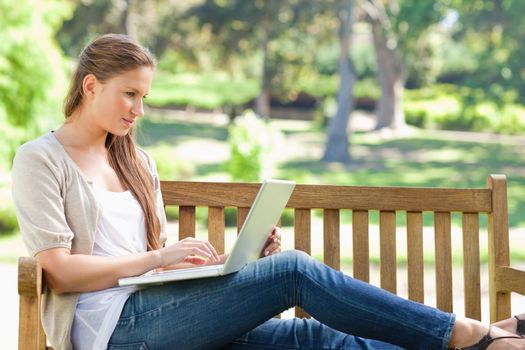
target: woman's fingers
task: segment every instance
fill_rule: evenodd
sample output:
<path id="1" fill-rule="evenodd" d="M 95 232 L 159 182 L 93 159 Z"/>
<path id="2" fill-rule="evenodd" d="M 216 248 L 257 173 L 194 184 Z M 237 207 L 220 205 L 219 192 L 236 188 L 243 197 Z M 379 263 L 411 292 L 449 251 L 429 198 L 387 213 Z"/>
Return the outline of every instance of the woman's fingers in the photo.
<path id="1" fill-rule="evenodd" d="M 161 249 L 162 260 L 165 265 L 176 263 L 183 261 L 190 262 L 189 260 L 194 260 L 196 264 L 201 264 L 203 259 L 205 261 L 216 262 L 220 261 L 220 257 L 214 247 L 207 241 L 206 241 L 190 237 L 182 240 L 168 247 Z"/>
<path id="2" fill-rule="evenodd" d="M 202 265 L 206 264 L 207 261 L 204 259 L 200 257 L 196 256 L 189 256 L 185 258 L 184 257 L 183 262 L 194 264 L 197 265 Z"/>
<path id="3" fill-rule="evenodd" d="M 275 243 L 271 243 L 266 247 L 265 248 L 263 254 L 265 256 L 269 256 L 280 252 L 281 250 L 281 248 L 280 244 Z"/>

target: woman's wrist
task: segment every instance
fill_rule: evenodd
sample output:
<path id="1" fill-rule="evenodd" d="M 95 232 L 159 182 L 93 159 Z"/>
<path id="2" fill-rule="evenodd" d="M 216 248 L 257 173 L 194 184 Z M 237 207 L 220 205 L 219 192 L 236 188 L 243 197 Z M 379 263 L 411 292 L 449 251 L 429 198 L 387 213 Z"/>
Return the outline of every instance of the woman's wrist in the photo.
<path id="1" fill-rule="evenodd" d="M 161 252 L 162 248 L 160 249 L 158 249 L 150 251 L 150 252 L 154 257 L 155 265 L 153 268 L 153 269 L 157 268 L 162 267 L 165 265 L 164 262 L 162 251 Z"/>

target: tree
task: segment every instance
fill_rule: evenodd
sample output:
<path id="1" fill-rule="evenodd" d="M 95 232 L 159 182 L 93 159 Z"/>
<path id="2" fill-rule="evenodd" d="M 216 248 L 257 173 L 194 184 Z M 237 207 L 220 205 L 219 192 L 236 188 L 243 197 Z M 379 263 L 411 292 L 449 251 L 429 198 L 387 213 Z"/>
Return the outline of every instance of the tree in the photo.
<path id="1" fill-rule="evenodd" d="M 189 7 L 201 0 L 189 0 L 182 2 L 175 2 L 168 0 L 96 0 L 86 1 L 74 0 L 76 6 L 73 16 L 68 20 L 64 22 L 58 34 L 58 38 L 65 52 L 75 58 L 88 41 L 99 35 L 109 33 L 120 33 L 129 35 L 150 48 L 159 57 L 165 50 L 175 23 L 179 22 L 180 16 Z"/>
<path id="2" fill-rule="evenodd" d="M 372 28 L 372 33 L 378 67 L 378 75 L 382 93 L 376 110 L 377 116 L 377 129 L 388 127 L 395 129 L 403 128 L 406 124 L 402 105 L 404 88 L 407 76 L 407 63 L 417 55 L 421 37 L 430 26 L 440 20 L 443 8 L 438 5 L 437 0 L 420 1 L 416 0 L 362 0 L 360 3 L 367 16 Z"/>
<path id="3" fill-rule="evenodd" d="M 290 61 L 297 67 L 302 67 L 301 60 L 308 58 L 304 55 L 295 55 L 293 51 L 283 52 L 281 45 L 284 41 L 294 46 L 292 50 L 300 50 L 300 45 L 316 46 L 307 39 L 306 29 L 315 16 L 319 16 L 326 9 L 326 5 L 312 0 L 294 1 L 269 0 L 263 1 L 225 0 L 221 1 L 207 0 L 201 5 L 195 6 L 189 13 L 197 18 L 202 29 L 209 25 L 214 36 L 215 44 L 222 48 L 218 50 L 226 60 L 235 56 L 251 57 L 255 54 L 260 56 L 259 72 L 261 89 L 256 101 L 255 108 L 257 114 L 267 118 L 270 114 L 270 102 L 274 86 L 285 71 L 284 67 Z"/>
<path id="4" fill-rule="evenodd" d="M 345 0 L 341 5 L 337 13 L 339 18 L 340 24 L 339 34 L 340 50 L 338 64 L 339 69 L 340 83 L 337 98 L 337 111 L 335 115 L 331 120 L 328 131 L 326 148 L 322 160 L 346 163 L 350 163 L 348 124 L 351 112 L 353 108 L 353 88 L 356 78 L 349 55 L 351 41 L 353 17 L 353 0 Z"/>
<path id="5" fill-rule="evenodd" d="M 62 53 L 55 43 L 53 37 L 63 18 L 69 15 L 70 7 L 60 1 L 52 0 L 39 1 L 35 0 L 0 0 L 0 62 L 0 127 L 2 134 L 0 141 L 0 167 L 9 167 L 15 151 L 21 143 L 36 136 L 43 130 L 53 127 L 63 117 L 60 110 L 65 84 L 65 64 Z"/>
<path id="6" fill-rule="evenodd" d="M 453 36 L 470 51 L 474 53 L 477 63 L 477 69 L 461 82 L 474 87 L 483 88 L 485 93 L 481 98 L 490 98 L 498 103 L 517 102 L 525 103 L 525 79 L 523 60 L 525 56 L 525 48 L 523 44 L 525 37 L 525 25 L 522 15 L 525 11 L 525 2 L 518 0 L 474 0 L 466 2 L 457 0 L 449 0 L 451 9 L 458 16 L 453 28 Z"/>

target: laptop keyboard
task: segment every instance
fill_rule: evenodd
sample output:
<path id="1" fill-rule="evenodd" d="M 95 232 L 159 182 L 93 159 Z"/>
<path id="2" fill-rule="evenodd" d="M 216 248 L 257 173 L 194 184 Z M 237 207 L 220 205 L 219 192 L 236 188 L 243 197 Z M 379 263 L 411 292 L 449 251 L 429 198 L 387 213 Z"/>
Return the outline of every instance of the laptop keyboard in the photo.
<path id="1" fill-rule="evenodd" d="M 156 272 L 152 274 L 175 274 L 183 272 L 194 271 L 198 271 L 217 270 L 221 269 L 224 267 L 224 263 L 220 265 L 212 265 L 200 266 L 189 268 L 171 270 Z"/>

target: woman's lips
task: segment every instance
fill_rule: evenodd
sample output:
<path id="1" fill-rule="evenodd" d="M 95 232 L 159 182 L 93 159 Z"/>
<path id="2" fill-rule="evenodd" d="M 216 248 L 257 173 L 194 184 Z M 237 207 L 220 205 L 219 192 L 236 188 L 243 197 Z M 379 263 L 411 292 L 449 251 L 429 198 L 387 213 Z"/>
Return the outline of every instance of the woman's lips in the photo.
<path id="1" fill-rule="evenodd" d="M 128 127 L 132 127 L 134 123 L 134 120 L 125 118 L 122 118 L 122 119 L 124 122 Z"/>

